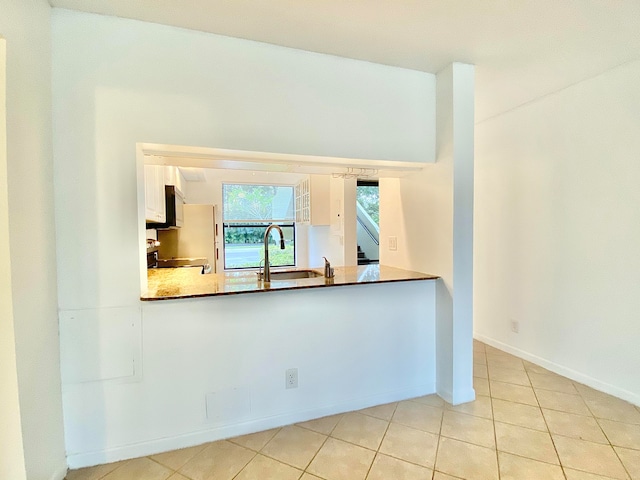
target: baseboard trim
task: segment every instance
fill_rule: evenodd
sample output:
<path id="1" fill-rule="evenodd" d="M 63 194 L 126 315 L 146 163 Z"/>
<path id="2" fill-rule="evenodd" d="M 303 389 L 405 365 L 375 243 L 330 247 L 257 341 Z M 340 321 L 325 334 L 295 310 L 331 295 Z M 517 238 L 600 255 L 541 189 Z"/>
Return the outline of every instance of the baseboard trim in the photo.
<path id="1" fill-rule="evenodd" d="M 474 338 L 491 346 L 512 354 L 543 367 L 553 372 L 566 377 L 572 380 L 583 384 L 602 392 L 609 394 L 638 406 L 640 406 L 640 395 L 636 394 L 632 392 L 601 381 L 590 376 L 572 369 L 550 361 L 538 356 L 483 335 L 476 332 Z"/>
<path id="2" fill-rule="evenodd" d="M 313 409 L 282 414 L 235 424 L 221 426 L 172 437 L 155 439 L 134 444 L 120 446 L 99 451 L 71 454 L 67 458 L 69 468 L 74 469 L 125 460 L 198 445 L 205 443 L 270 429 L 322 417 L 361 409 L 383 404 L 436 393 L 434 384 L 387 392 L 350 400 L 341 403 Z"/>
<path id="3" fill-rule="evenodd" d="M 457 390 L 453 392 L 447 389 L 442 388 L 438 388 L 437 391 L 438 396 L 439 396 L 448 403 L 452 405 L 458 405 L 474 401 L 476 398 L 475 390 L 473 388 L 462 391 L 461 390 Z"/>
<path id="4" fill-rule="evenodd" d="M 68 472 L 68 468 L 66 464 L 61 466 L 50 476 L 50 480 L 64 480 Z"/>

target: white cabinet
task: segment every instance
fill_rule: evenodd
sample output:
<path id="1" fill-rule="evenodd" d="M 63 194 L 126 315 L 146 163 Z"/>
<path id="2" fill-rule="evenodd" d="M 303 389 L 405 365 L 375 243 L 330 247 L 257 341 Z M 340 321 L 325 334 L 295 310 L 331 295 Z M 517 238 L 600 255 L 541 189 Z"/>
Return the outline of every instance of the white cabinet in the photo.
<path id="1" fill-rule="evenodd" d="M 165 185 L 171 185 L 175 186 L 177 190 L 181 192 L 185 192 L 185 188 L 184 179 L 178 167 L 174 166 L 164 166 L 164 175 Z"/>
<path id="2" fill-rule="evenodd" d="M 317 226 L 330 224 L 330 178 L 326 175 L 310 175 L 309 178 L 302 181 L 296 185 L 295 191 L 296 201 L 296 222 L 301 223 L 306 223 Z"/>
<path id="3" fill-rule="evenodd" d="M 166 222 L 165 189 L 165 174 L 163 166 L 155 165 L 144 165 L 145 185 L 145 214 L 147 222 L 163 223 Z"/>

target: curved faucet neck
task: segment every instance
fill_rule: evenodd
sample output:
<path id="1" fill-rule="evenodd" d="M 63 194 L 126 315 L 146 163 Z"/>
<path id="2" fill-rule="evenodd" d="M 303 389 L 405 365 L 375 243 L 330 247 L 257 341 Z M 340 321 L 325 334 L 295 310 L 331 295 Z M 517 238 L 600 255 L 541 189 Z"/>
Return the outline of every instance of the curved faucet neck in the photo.
<path id="1" fill-rule="evenodd" d="M 268 246 L 269 236 L 272 230 L 274 229 L 279 233 L 281 245 L 281 248 L 284 249 L 284 236 L 282 230 L 280 226 L 275 224 L 271 224 L 266 228 L 264 236 L 264 272 L 263 279 L 264 283 L 270 283 L 270 272 L 269 255 Z"/>

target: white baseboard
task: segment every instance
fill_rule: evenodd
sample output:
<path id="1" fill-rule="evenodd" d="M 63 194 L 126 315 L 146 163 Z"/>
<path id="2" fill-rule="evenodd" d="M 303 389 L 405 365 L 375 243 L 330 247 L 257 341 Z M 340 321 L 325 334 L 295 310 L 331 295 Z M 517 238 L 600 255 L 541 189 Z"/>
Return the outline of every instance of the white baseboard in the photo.
<path id="1" fill-rule="evenodd" d="M 453 392 L 447 389 L 441 387 L 437 389 L 437 394 L 444 400 L 448 403 L 452 405 L 458 405 L 474 401 L 476 397 L 475 391 L 473 388 L 463 391 L 460 390 Z"/>
<path id="2" fill-rule="evenodd" d="M 68 455 L 67 459 L 69 468 L 74 469 L 156 454 L 163 452 L 199 445 L 205 443 L 284 426 L 330 415 L 337 414 L 435 393 L 435 385 L 423 385 L 417 387 L 389 392 L 350 400 L 342 403 L 309 410 L 288 413 L 236 424 L 222 426 L 172 437 L 154 439 L 139 443 L 114 447 L 99 451 L 81 453 Z M 63 476 L 55 479 L 62 480 Z"/>
<path id="3" fill-rule="evenodd" d="M 511 346 L 478 333 L 474 333 L 474 338 L 493 347 L 507 352 L 543 367 L 553 372 L 590 387 L 597 390 L 627 401 L 633 404 L 640 406 L 640 395 L 632 392 L 601 381 L 588 375 L 550 361 L 520 349 Z"/>
<path id="4" fill-rule="evenodd" d="M 64 480 L 68 472 L 67 464 L 63 464 L 65 465 L 61 465 L 50 477 L 50 480 Z"/>

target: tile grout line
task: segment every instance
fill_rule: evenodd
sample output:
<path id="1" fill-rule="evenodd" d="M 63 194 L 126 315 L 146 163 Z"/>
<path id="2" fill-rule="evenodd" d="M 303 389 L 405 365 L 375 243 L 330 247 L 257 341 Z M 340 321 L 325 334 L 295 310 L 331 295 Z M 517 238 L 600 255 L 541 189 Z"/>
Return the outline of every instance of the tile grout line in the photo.
<path id="1" fill-rule="evenodd" d="M 496 429 L 496 422 L 494 409 L 493 404 L 493 398 L 491 384 L 491 380 L 489 371 L 489 367 L 487 364 L 487 371 L 488 377 L 487 381 L 489 390 L 489 395 L 491 407 L 492 423 L 494 436 L 494 440 L 496 452 L 496 462 L 497 468 L 498 480 L 500 480 L 501 476 L 500 467 L 500 463 L 498 451 L 498 445 Z"/>
<path id="2" fill-rule="evenodd" d="M 396 402 L 396 404 L 390 417 L 388 421 L 387 420 L 387 425 L 384 433 L 375 452 L 374 457 L 364 478 L 364 480 L 368 478 L 370 474 L 376 459 L 380 453 L 380 449 L 389 429 L 393 418 L 400 402 Z"/>
<path id="3" fill-rule="evenodd" d="M 436 449 L 436 453 L 434 457 L 433 467 L 432 474 L 432 479 L 436 478 L 435 477 L 437 461 L 438 457 L 438 453 L 440 449 L 440 445 L 442 437 L 442 427 L 444 416 L 444 412 L 446 408 L 443 408 L 442 414 L 439 431 L 438 434 L 438 443 Z"/>
<path id="4" fill-rule="evenodd" d="M 322 444 L 319 448 L 315 453 L 311 459 L 307 464 L 303 470 L 303 474 L 308 472 L 311 476 L 316 474 L 313 474 L 307 470 L 313 461 L 317 456 L 327 442 L 329 438 L 332 438 L 331 435 L 336 428 L 340 422 L 344 418 L 344 414 L 339 414 L 342 416 L 341 417 L 332 428 L 328 434 L 327 434 L 325 439 Z M 349 412 L 344 412 L 347 413 Z"/>
<path id="5" fill-rule="evenodd" d="M 548 425 L 547 420 L 543 413 L 537 393 L 535 388 L 532 388 L 535 398 L 538 403 L 541 414 L 546 427 L 549 438 L 550 438 L 560 466 L 563 477 L 567 480 L 567 475 L 565 471 L 565 468 L 559 454 L 554 440 Z M 531 379 L 527 370 L 527 376 L 531 383 Z M 567 413 L 566 411 L 562 413 Z"/>
<path id="6" fill-rule="evenodd" d="M 248 462 L 230 479 L 232 480 L 236 479 L 247 467 L 259 454 L 259 453 L 245 447 L 241 447 L 250 451 L 254 454 Z"/>

